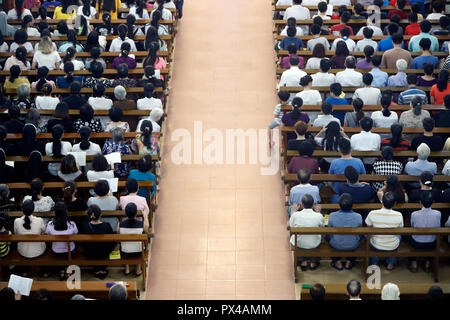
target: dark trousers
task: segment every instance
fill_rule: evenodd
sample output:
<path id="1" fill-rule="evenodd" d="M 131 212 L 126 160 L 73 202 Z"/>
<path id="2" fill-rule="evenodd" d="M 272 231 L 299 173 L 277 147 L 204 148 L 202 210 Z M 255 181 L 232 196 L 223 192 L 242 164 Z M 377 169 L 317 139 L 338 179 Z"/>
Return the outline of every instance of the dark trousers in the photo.
<path id="1" fill-rule="evenodd" d="M 182 17 L 182 12 L 184 1 L 185 0 L 177 0 L 175 4 L 178 11 L 178 18 L 181 19 Z"/>
<path id="2" fill-rule="evenodd" d="M 425 242 L 427 243 L 418 242 L 408 235 L 409 236 L 403 236 L 404 240 L 412 246 L 417 249 L 426 250 L 432 250 L 436 248 L 436 241 L 432 242 Z M 410 257 L 409 256 L 408 261 L 412 262 L 413 261 L 417 261 L 417 257 Z M 426 257 L 426 261 L 430 261 L 430 259 Z"/>

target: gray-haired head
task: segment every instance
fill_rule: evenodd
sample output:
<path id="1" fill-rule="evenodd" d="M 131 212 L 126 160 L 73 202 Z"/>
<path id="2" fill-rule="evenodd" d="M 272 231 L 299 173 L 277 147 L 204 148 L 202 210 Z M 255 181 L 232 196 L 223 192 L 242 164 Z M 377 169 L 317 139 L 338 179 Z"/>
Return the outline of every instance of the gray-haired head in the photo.
<path id="1" fill-rule="evenodd" d="M 124 134 L 122 129 L 120 128 L 114 128 L 111 132 L 112 137 L 112 141 L 117 143 L 122 142 L 123 142 L 124 138 Z"/>
<path id="2" fill-rule="evenodd" d="M 396 62 L 396 66 L 398 71 L 401 72 L 405 72 L 407 68 L 407 61 L 403 59 L 398 59 Z"/>
<path id="3" fill-rule="evenodd" d="M 119 85 L 120 86 L 115 87 L 114 92 L 115 98 L 119 100 L 124 100 L 126 97 L 126 93 L 127 95 L 126 89 L 124 87 Z"/>
<path id="4" fill-rule="evenodd" d="M 356 64 L 356 58 L 353 56 L 347 56 L 345 60 L 345 64 L 346 68 L 353 69 L 355 68 Z"/>
<path id="5" fill-rule="evenodd" d="M 83 295 L 79 294 L 74 295 L 71 299 L 72 300 L 86 300 L 86 299 Z"/>
<path id="6" fill-rule="evenodd" d="M 25 120 L 25 124 L 31 123 L 32 124 L 36 126 L 39 126 L 40 117 L 40 113 L 34 108 L 31 108 L 27 113 Z"/>
<path id="7" fill-rule="evenodd" d="M 431 151 L 428 145 L 424 143 L 422 143 L 418 146 L 417 150 L 418 158 L 421 160 L 427 160 L 429 156 Z"/>
<path id="8" fill-rule="evenodd" d="M 16 90 L 18 98 L 21 99 L 25 99 L 29 97 L 30 93 L 31 90 L 29 85 L 25 83 L 23 83 L 19 85 Z"/>
<path id="9" fill-rule="evenodd" d="M 160 108 L 155 108 L 151 110 L 150 117 L 151 120 L 157 122 L 160 120 L 164 113 L 162 109 Z"/>
<path id="10" fill-rule="evenodd" d="M 111 287 L 109 293 L 109 300 L 127 300 L 127 291 L 126 287 L 122 284 L 118 283 Z"/>
<path id="11" fill-rule="evenodd" d="M 384 285 L 381 294 L 381 299 L 384 300 L 400 300 L 400 291 L 397 285 L 392 283 L 388 283 Z"/>

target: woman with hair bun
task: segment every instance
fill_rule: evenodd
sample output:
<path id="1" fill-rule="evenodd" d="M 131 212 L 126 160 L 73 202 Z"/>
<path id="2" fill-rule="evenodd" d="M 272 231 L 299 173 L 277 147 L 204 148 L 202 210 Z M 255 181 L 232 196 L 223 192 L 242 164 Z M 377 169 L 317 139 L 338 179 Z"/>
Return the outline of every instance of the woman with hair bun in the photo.
<path id="1" fill-rule="evenodd" d="M 84 198 L 77 197 L 77 189 L 76 184 L 72 181 L 66 181 L 64 185 L 62 190 L 63 192 L 63 200 L 66 206 L 68 211 L 84 211 L 88 208 L 86 202 L 82 199 Z"/>
<path id="2" fill-rule="evenodd" d="M 403 126 L 403 128 L 421 128 L 422 126 L 423 119 L 430 117 L 430 113 L 426 110 L 422 109 L 423 102 L 421 97 L 417 96 L 414 96 L 411 101 L 410 104 L 411 109 L 407 111 L 402 112 L 399 120 L 399 124 Z"/>
<path id="3" fill-rule="evenodd" d="M 10 191 L 9 187 L 5 184 L 0 184 L 0 212 L 5 212 L 14 211 L 16 208 L 15 202 L 11 200 L 10 199 Z"/>
<path id="4" fill-rule="evenodd" d="M 44 222 L 42 218 L 33 216 L 33 212 L 35 212 L 35 205 L 32 200 L 27 200 L 23 202 L 22 209 L 24 215 L 22 217 L 15 219 L 14 224 L 14 234 L 21 235 L 40 235 L 44 234 L 45 230 L 45 226 Z M 45 252 L 46 248 L 46 242 L 18 242 L 17 245 L 17 249 L 20 255 L 26 258 L 35 258 L 41 256 Z"/>
<path id="5" fill-rule="evenodd" d="M 54 125 L 51 131 L 52 135 L 52 142 L 47 143 L 45 146 L 46 155 L 56 158 L 60 158 L 67 155 L 72 149 L 71 143 L 67 141 L 61 141 L 64 133 L 64 127 L 60 124 L 56 124 L 58 125 Z M 57 176 L 59 171 L 61 167 L 61 163 L 57 162 L 50 162 L 48 165 L 48 170 L 51 175 Z"/>
<path id="6" fill-rule="evenodd" d="M 75 152 L 86 152 L 86 155 L 90 155 L 89 156 L 93 155 L 102 154 L 100 146 L 97 144 L 89 141 L 91 135 L 91 131 L 90 127 L 85 126 L 80 128 L 81 129 L 77 132 L 80 134 L 81 142 L 73 145 L 72 151 Z"/>
<path id="7" fill-rule="evenodd" d="M 35 207 L 33 212 L 48 212 L 52 210 L 55 204 L 53 200 L 50 196 L 43 196 L 42 193 L 44 189 L 43 183 L 41 179 L 36 178 L 31 181 L 30 186 L 31 194 L 24 197 L 23 201 L 29 200 L 33 201 Z"/>
<path id="8" fill-rule="evenodd" d="M 431 89 L 430 94 L 430 98 L 431 104 L 438 105 L 443 105 L 444 103 L 444 97 L 449 94 L 450 94 L 450 87 L 448 83 L 449 79 L 449 74 L 448 70 L 441 70 L 439 73 L 437 83 L 432 86 Z"/>
<path id="9" fill-rule="evenodd" d="M 17 65 L 19 66 L 21 71 L 30 70 L 31 66 L 31 62 L 27 60 L 27 49 L 24 47 L 20 47 L 16 49 L 15 56 L 10 56 L 6 61 L 3 69 L 4 71 L 8 71 L 10 70 L 12 66 Z"/>

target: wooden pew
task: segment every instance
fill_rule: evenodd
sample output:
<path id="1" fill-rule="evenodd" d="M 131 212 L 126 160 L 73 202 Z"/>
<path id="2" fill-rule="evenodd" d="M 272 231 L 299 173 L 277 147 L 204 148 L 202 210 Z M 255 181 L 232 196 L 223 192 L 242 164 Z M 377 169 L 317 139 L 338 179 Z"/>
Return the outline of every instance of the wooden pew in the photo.
<path id="1" fill-rule="evenodd" d="M 300 50 L 296 53 L 300 56 L 307 57 L 312 55 L 312 51 L 304 50 Z M 444 58 L 448 56 L 448 52 L 442 52 L 438 51 L 440 52 L 433 52 L 433 55 L 442 58 Z M 278 51 L 277 52 L 277 56 L 280 57 L 288 56 L 289 52 L 285 50 L 280 50 Z M 350 52 L 351 57 L 352 56 L 359 57 L 365 57 L 364 52 Z M 331 57 L 336 53 L 333 51 L 326 51 L 325 54 L 327 57 Z M 422 52 L 410 52 L 413 57 L 420 56 Z M 382 56 L 384 52 L 377 51 L 373 53 L 375 54 L 373 55 L 380 55 Z"/>
<path id="2" fill-rule="evenodd" d="M 408 87 L 395 86 L 397 87 L 376 87 L 382 91 L 389 90 L 393 92 L 401 92 L 405 91 Z M 282 86 L 284 87 L 280 87 L 280 90 L 289 91 L 287 92 L 293 93 L 297 93 L 303 90 L 303 87 L 288 87 Z M 342 91 L 345 93 L 353 92 L 357 89 L 362 87 L 342 87 Z M 329 87 L 312 87 L 312 89 L 320 91 L 320 92 L 329 93 Z M 431 87 L 415 87 L 428 93 L 431 89 Z"/>
<path id="3" fill-rule="evenodd" d="M 121 155 L 121 158 L 122 162 L 127 161 L 137 161 L 139 160 L 144 156 L 135 154 L 130 154 L 132 155 Z M 23 162 L 27 162 L 29 157 L 27 156 L 7 156 L 5 161 Z M 49 156 L 42 156 L 43 160 L 43 162 L 59 162 L 63 160 L 63 158 L 56 158 Z M 86 161 L 89 161 L 88 162 L 93 160 L 94 156 L 86 156 Z M 158 159 L 158 155 L 152 155 L 152 159 L 153 161 L 157 161 Z"/>
<path id="4" fill-rule="evenodd" d="M 68 95 L 70 94 L 70 90 L 68 87 L 67 89 L 63 88 L 56 88 L 52 90 L 52 95 Z M 142 87 L 134 87 L 132 88 L 125 88 L 128 94 L 132 93 L 136 93 L 143 94 L 144 92 L 144 88 Z M 90 88 L 82 88 L 80 92 L 80 94 L 85 94 L 92 95 L 94 89 Z M 17 94 L 15 89 L 8 89 L 4 91 L 7 95 L 14 96 Z M 42 94 L 41 92 L 36 89 L 31 89 L 30 94 L 31 95 L 38 95 Z M 114 94 L 114 88 L 106 88 L 105 90 L 105 94 Z M 158 87 L 154 89 L 154 93 L 162 94 L 163 92 L 162 88 Z"/>
<path id="5" fill-rule="evenodd" d="M 108 78 L 112 78 L 112 77 L 117 75 L 117 69 L 105 69 L 103 75 Z M 77 70 L 73 72 L 73 76 L 89 76 L 93 74 L 88 70 Z M 136 75 L 140 76 L 144 75 L 144 68 L 129 69 L 129 75 Z M 52 70 L 47 74 L 50 76 L 66 76 L 65 72 L 62 70 Z M 37 76 L 37 70 L 30 70 L 28 71 L 21 71 L 21 76 Z M 169 68 L 165 68 L 160 70 L 160 74 L 165 76 L 165 81 L 169 74 Z M 0 72 L 0 76 L 8 77 L 11 72 L 2 70 Z"/>
<path id="6" fill-rule="evenodd" d="M 403 134 L 423 134 L 423 128 L 403 128 Z M 357 127 L 342 127 L 346 133 L 360 133 L 362 128 Z M 377 133 L 381 133 L 390 134 L 390 128 L 372 128 L 370 132 Z M 434 128 L 432 133 L 436 133 L 449 134 L 450 132 L 450 128 L 439 127 L 441 128 Z M 290 132 L 295 132 L 295 127 L 290 127 L 282 126 L 281 130 L 283 134 Z M 308 132 L 314 132 L 316 133 L 323 129 L 320 127 L 308 127 Z"/>
<path id="7" fill-rule="evenodd" d="M 273 9 L 276 11 L 283 11 L 289 8 L 291 6 L 287 5 L 281 5 L 277 6 L 276 4 L 277 0 L 273 0 L 275 1 L 272 1 Z M 397 9 L 395 6 L 383 6 L 379 8 L 381 11 L 385 11 Z M 309 9 L 310 10 L 318 10 L 318 6 L 302 6 Z M 408 11 L 412 8 L 409 6 L 405 6 L 403 10 L 404 11 Z M 338 10 L 340 6 L 334 5 L 333 8 L 334 12 Z M 347 6 L 347 10 L 351 11 L 353 8 L 353 6 Z M 365 5 L 363 10 L 368 10 L 369 6 Z"/>
<path id="8" fill-rule="evenodd" d="M 311 182 L 346 182 L 346 177 L 342 174 L 311 174 Z M 386 175 L 364 174 L 359 174 L 359 181 L 372 182 L 384 182 L 387 177 Z M 419 176 L 414 176 L 403 174 L 401 175 L 396 175 L 401 182 L 418 182 L 420 178 Z M 297 175 L 286 172 L 284 178 L 284 182 L 298 182 Z M 436 175 L 432 178 L 434 182 L 450 182 L 450 176 L 440 175 Z M 449 209 L 450 208 L 450 204 L 448 204 Z"/>
<path id="9" fill-rule="evenodd" d="M 71 242 L 75 242 L 76 249 L 76 253 L 73 257 L 69 249 L 67 257 L 56 257 L 49 248 L 42 256 L 36 258 L 30 259 L 22 257 L 16 250 L 12 250 L 7 256 L 0 259 L 0 266 L 7 266 L 11 265 L 18 266 L 67 266 L 71 265 L 86 266 L 99 266 L 103 265 L 112 266 L 121 266 L 126 264 L 130 264 L 134 265 L 138 264 L 142 264 L 142 275 L 144 285 L 146 280 L 146 265 L 148 254 L 148 247 L 144 248 L 148 242 L 148 234 L 116 234 L 86 235 L 78 234 L 76 235 L 0 235 L 0 242 L 11 242 L 15 243 L 20 242 L 65 242 L 69 248 Z M 135 257 L 123 256 L 117 260 L 110 260 L 109 257 L 105 259 L 89 259 L 84 256 L 80 243 L 95 242 L 99 243 L 112 242 L 141 242 L 143 250 L 141 255 Z"/>
<path id="10" fill-rule="evenodd" d="M 102 132 L 100 133 L 92 133 L 90 137 L 92 138 L 90 139 L 106 139 L 111 138 L 111 133 L 109 132 Z M 80 139 L 80 137 L 79 133 L 64 133 L 63 138 L 64 139 Z M 38 133 L 36 136 L 37 139 L 52 139 L 52 134 L 50 133 Z M 22 134 L 18 133 L 19 134 L 8 134 L 7 139 L 17 140 L 18 139 L 22 139 Z M 124 138 L 135 138 L 138 133 L 139 132 L 125 132 L 124 134 Z M 152 133 L 155 135 L 161 135 L 158 133 Z"/>
<path id="11" fill-rule="evenodd" d="M 423 69 L 407 69 L 404 73 L 411 74 L 424 74 L 424 73 Z M 321 70 L 317 69 L 302 69 L 302 72 L 303 71 L 310 75 L 315 74 L 319 72 L 321 72 Z M 396 69 L 380 69 L 383 71 L 389 74 L 390 75 L 394 75 L 398 72 L 397 71 Z M 330 69 L 328 72 L 332 74 L 336 74 L 337 73 L 346 70 L 344 69 Z M 355 69 L 355 71 L 357 71 L 363 74 L 368 73 L 372 70 L 370 69 Z M 277 68 L 277 76 L 281 76 L 284 71 L 288 70 L 289 69 Z M 433 73 L 438 74 L 440 70 L 436 69 Z"/>
<path id="12" fill-rule="evenodd" d="M 381 151 L 352 151 L 352 156 L 357 157 L 381 157 Z M 313 157 L 340 157 L 340 152 L 336 151 L 314 150 Z M 394 151 L 394 157 L 417 157 L 417 152 L 413 150 L 408 151 Z M 450 151 L 438 151 L 436 152 L 431 152 L 428 158 L 450 158 Z M 288 158 L 291 158 L 299 155 L 298 150 L 288 150 L 286 154 Z"/>
<path id="13" fill-rule="evenodd" d="M 336 39 L 340 39 L 340 36 L 330 35 L 321 35 L 320 37 L 324 38 L 332 42 Z M 436 35 L 438 36 L 434 36 L 441 42 L 450 40 L 450 35 Z M 298 38 L 302 39 L 302 41 L 307 41 L 312 39 L 315 37 L 312 35 L 303 35 L 301 36 L 295 36 Z M 375 41 L 386 39 L 388 37 L 385 35 L 381 36 L 373 36 L 371 39 Z M 356 41 L 364 39 L 364 36 L 359 36 L 353 35 L 355 36 L 350 36 L 349 38 Z M 409 35 L 404 35 L 404 41 L 406 41 L 410 40 L 413 36 Z M 280 41 L 287 36 L 278 35 L 277 37 L 276 37 L 278 41 Z"/>
<path id="14" fill-rule="evenodd" d="M 85 298 L 99 300 L 109 300 L 109 292 L 110 288 L 106 285 L 111 282 L 101 281 L 81 281 L 79 288 L 68 289 L 66 282 L 56 281 L 33 281 L 30 297 L 22 296 L 21 300 L 27 300 L 32 299 L 34 294 L 41 289 L 46 289 L 50 291 L 54 300 L 70 300 L 74 295 L 79 294 L 83 295 Z M 136 281 L 126 281 L 127 289 L 127 300 L 138 300 Z M 8 286 L 8 282 L 0 282 L 0 290 Z"/>
<path id="15" fill-rule="evenodd" d="M 129 8 L 118 8 L 118 13 L 129 13 Z M 55 7 L 54 6 L 50 6 L 48 7 L 47 8 L 47 13 L 53 13 L 55 9 Z M 30 11 L 34 14 L 36 14 L 37 15 L 39 11 L 37 10 L 40 8 L 32 8 Z M 172 14 L 172 15 L 176 13 L 177 12 L 176 9 L 171 8 L 167 8 Z M 144 8 L 145 11 L 146 9 L 149 13 L 153 11 L 155 9 L 153 8 Z"/>
<path id="16" fill-rule="evenodd" d="M 400 291 L 400 300 L 426 300 L 428 291 L 432 285 L 425 283 L 396 283 Z M 348 300 L 349 296 L 346 293 L 346 283 L 324 283 L 323 285 L 325 289 L 325 300 Z M 361 295 L 362 300 L 381 300 L 381 291 L 385 283 L 381 284 L 380 289 L 372 288 L 369 289 L 365 283 L 361 283 L 362 288 Z M 300 300 L 311 300 L 310 289 L 302 286 L 300 294 Z M 446 300 L 450 299 L 450 286 L 445 284 L 440 286 L 444 292 L 444 299 Z M 313 286 L 313 283 L 309 284 Z"/>
<path id="17" fill-rule="evenodd" d="M 160 20 L 159 22 L 161 25 L 165 25 L 175 27 L 176 25 L 176 20 Z M 115 25 L 126 24 L 126 19 L 111 19 L 111 24 Z M 103 20 L 101 19 L 90 19 L 89 24 L 94 26 L 99 24 L 103 24 Z M 45 21 L 50 25 L 56 25 L 61 21 L 58 19 L 46 19 Z M 8 24 L 13 25 L 20 25 L 22 24 L 22 20 L 9 20 L 8 18 Z M 145 25 L 151 22 L 151 20 L 136 20 L 135 24 L 138 25 Z"/>
<path id="18" fill-rule="evenodd" d="M 125 217 L 125 212 L 122 210 L 102 210 L 102 217 Z M 48 218 L 54 218 L 54 214 L 53 210 L 48 212 L 34 212 L 33 215 L 37 217 Z M 75 217 L 81 217 L 79 218 L 87 217 L 86 212 L 87 211 L 68 211 L 68 216 L 72 218 Z M 23 216 L 23 212 L 21 211 L 10 211 L 7 213 L 10 218 L 18 218 Z M 138 216 L 142 216 L 142 211 L 138 211 L 137 217 Z"/>
<path id="19" fill-rule="evenodd" d="M 429 111 L 441 111 L 446 110 L 445 106 L 441 105 L 423 105 L 422 108 Z M 352 112 L 354 110 L 352 105 L 333 105 L 333 111 L 348 111 Z M 302 111 L 310 111 L 321 112 L 321 105 L 303 105 L 301 108 Z M 395 111 L 406 111 L 411 109 L 409 105 L 391 105 L 388 110 Z M 372 105 L 363 105 L 363 111 L 378 111 L 382 110 L 382 106 Z M 284 112 L 288 112 L 293 110 L 292 105 L 283 105 L 280 109 Z M 1 108 L 0 111 L 1 113 Z"/>
<path id="20" fill-rule="evenodd" d="M 104 58 L 114 58 L 120 55 L 122 53 L 120 52 L 115 52 L 103 51 L 105 52 L 101 52 L 100 56 Z M 148 52 L 146 51 L 133 51 L 129 53 L 135 55 L 136 59 L 148 57 Z M 91 56 L 90 52 L 80 52 L 76 54 L 77 59 L 78 58 L 87 58 L 91 57 Z M 16 54 L 13 52 L 0 52 L 0 58 L 7 58 L 11 56 L 13 56 Z M 158 54 L 159 57 L 169 58 L 169 54 L 168 51 L 160 51 Z M 27 57 L 32 58 L 34 54 L 32 53 L 28 53 Z M 60 57 L 64 57 L 67 53 L 59 53 Z"/>
<path id="21" fill-rule="evenodd" d="M 150 110 L 123 110 L 123 115 L 126 116 L 133 116 L 140 117 L 149 116 L 150 114 Z M 40 115 L 45 115 L 50 116 L 54 114 L 55 110 L 49 109 L 34 109 L 38 111 Z M 108 116 L 109 114 L 109 110 L 94 110 L 94 116 Z M 79 115 L 81 111 L 77 110 L 71 109 L 69 111 L 69 115 L 74 116 Z M 0 108 L 0 115 L 2 114 L 6 115 L 8 111 L 8 109 L 4 108 Z M 30 109 L 22 109 L 20 114 L 27 114 Z"/>
<path id="22" fill-rule="evenodd" d="M 398 203 L 392 208 L 397 211 L 410 210 L 419 210 L 423 208 L 422 203 Z M 353 204 L 352 209 L 356 211 L 361 210 L 377 210 L 382 208 L 382 203 L 363 203 L 365 204 L 359 203 L 361 204 Z M 321 211 L 336 211 L 340 210 L 339 204 L 321 204 Z M 432 208 L 437 210 L 450 208 L 450 205 L 447 203 L 433 203 Z"/>
<path id="23" fill-rule="evenodd" d="M 450 235 L 450 228 L 372 228 L 368 227 L 352 228 L 337 228 L 325 227 L 321 228 L 291 228 L 290 233 L 294 238 L 296 244 L 299 235 L 330 235 L 334 234 L 345 235 L 365 235 L 367 240 L 371 235 L 437 235 L 436 245 L 436 249 L 427 251 L 415 249 L 405 242 L 401 242 L 399 247 L 396 251 L 384 252 L 373 250 L 369 245 L 369 241 L 361 241 L 360 245 L 355 251 L 341 251 L 333 248 L 323 240 L 321 244 L 315 249 L 301 249 L 291 244 L 291 251 L 293 251 L 295 282 L 298 282 L 297 268 L 298 264 L 297 258 L 302 257 L 355 257 L 364 260 L 364 264 L 363 275 L 367 277 L 366 271 L 368 264 L 369 257 L 381 257 L 390 256 L 402 258 L 413 257 L 433 257 L 433 269 L 434 281 L 438 283 L 439 277 L 439 264 L 440 258 L 446 258 L 450 257 L 450 247 L 446 240 L 441 240 L 441 236 Z"/>
<path id="24" fill-rule="evenodd" d="M 173 40 L 173 36 L 171 35 L 160 35 L 159 38 L 164 41 L 169 42 Z M 67 37 L 65 36 L 52 36 L 51 39 L 53 41 L 67 41 Z M 40 41 L 42 37 L 33 36 L 29 36 L 26 41 L 35 42 Z M 141 41 L 145 41 L 145 35 L 138 35 L 134 37 L 134 40 Z M 109 42 L 118 37 L 117 35 L 107 35 L 105 39 Z M 4 41 L 9 42 L 14 42 L 14 37 L 12 36 L 6 36 L 5 38 L 4 36 Z M 87 36 L 77 36 L 77 40 L 80 41 L 85 41 L 87 40 Z"/>

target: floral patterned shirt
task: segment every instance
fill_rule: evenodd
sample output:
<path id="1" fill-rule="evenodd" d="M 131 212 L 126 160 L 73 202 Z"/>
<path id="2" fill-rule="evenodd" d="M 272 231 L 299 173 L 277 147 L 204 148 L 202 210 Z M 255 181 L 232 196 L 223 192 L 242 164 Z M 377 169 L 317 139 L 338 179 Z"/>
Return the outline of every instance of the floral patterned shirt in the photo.
<path id="1" fill-rule="evenodd" d="M 99 119 L 92 119 L 89 121 L 84 121 L 81 119 L 76 119 L 74 122 L 74 128 L 77 133 L 79 131 L 81 127 L 85 126 L 90 127 L 91 131 L 95 133 L 102 132 L 103 132 L 103 127 Z"/>
<path id="2" fill-rule="evenodd" d="M 123 143 L 119 143 L 108 141 L 106 141 L 103 147 L 102 152 L 104 155 L 116 152 L 120 152 L 122 156 L 123 155 L 127 155 L 131 154 L 131 151 L 129 147 Z M 129 166 L 128 162 L 121 162 L 123 163 L 118 163 L 114 165 L 114 175 L 115 177 L 119 177 L 128 176 L 129 172 Z"/>

